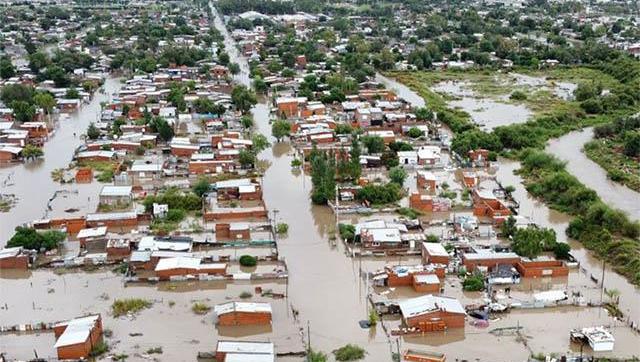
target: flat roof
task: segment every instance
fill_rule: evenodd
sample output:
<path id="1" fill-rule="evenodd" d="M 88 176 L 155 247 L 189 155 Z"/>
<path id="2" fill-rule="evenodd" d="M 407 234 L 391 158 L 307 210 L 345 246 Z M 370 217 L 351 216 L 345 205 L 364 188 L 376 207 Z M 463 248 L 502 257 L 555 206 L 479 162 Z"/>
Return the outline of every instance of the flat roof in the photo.
<path id="1" fill-rule="evenodd" d="M 229 302 L 214 306 L 214 310 L 217 315 L 221 315 L 230 313 L 235 312 L 260 313 L 272 313 L 272 309 L 270 303 L 263 303 L 241 302 Z"/>
<path id="2" fill-rule="evenodd" d="M 56 325 L 65 325 L 67 326 L 65 330 L 55 343 L 54 347 L 56 348 L 73 345 L 85 342 L 89 336 L 91 331 L 100 317 L 98 314 L 85 317 L 79 318 L 66 322 L 59 323 Z"/>
<path id="3" fill-rule="evenodd" d="M 453 313 L 465 314 L 465 310 L 461 304 L 457 299 L 445 297 L 440 297 L 431 295 L 419 296 L 421 297 L 412 298 L 401 301 L 398 303 L 402 314 L 405 318 L 418 316 L 433 311 L 439 310 L 441 309 Z"/>
<path id="4" fill-rule="evenodd" d="M 261 342 L 239 341 L 218 341 L 216 351 L 231 354 L 251 354 L 255 355 L 264 354 L 274 354 L 274 344 L 271 342 Z"/>
<path id="5" fill-rule="evenodd" d="M 426 251 L 427 251 L 429 255 L 434 256 L 449 256 L 448 252 L 446 250 L 443 245 L 439 243 L 435 243 L 423 242 L 422 244 Z"/>

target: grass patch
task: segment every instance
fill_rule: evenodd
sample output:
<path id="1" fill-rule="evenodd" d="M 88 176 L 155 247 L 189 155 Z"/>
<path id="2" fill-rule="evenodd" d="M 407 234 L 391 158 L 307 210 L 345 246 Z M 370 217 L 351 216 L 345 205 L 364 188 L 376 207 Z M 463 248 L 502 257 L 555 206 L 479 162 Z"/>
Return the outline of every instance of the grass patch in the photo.
<path id="1" fill-rule="evenodd" d="M 138 298 L 130 298 L 128 299 L 116 299 L 113 303 L 111 307 L 113 316 L 118 317 L 129 314 L 135 314 L 139 312 L 144 309 L 151 308 L 152 302 L 144 299 Z"/>
<path id="2" fill-rule="evenodd" d="M 396 210 L 397 213 L 401 215 L 410 219 L 416 219 L 423 214 L 419 211 L 415 209 L 406 207 L 401 207 Z"/>

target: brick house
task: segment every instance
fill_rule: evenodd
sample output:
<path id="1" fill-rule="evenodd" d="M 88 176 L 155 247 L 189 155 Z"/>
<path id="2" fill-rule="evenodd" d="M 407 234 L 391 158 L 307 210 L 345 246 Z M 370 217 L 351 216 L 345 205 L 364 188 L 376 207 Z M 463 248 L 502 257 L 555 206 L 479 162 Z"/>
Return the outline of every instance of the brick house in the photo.
<path id="1" fill-rule="evenodd" d="M 267 325 L 272 323 L 272 313 L 271 304 L 267 303 L 231 302 L 216 305 L 214 308 L 217 318 L 217 324 L 221 326 L 232 326 L 255 325 Z"/>
<path id="2" fill-rule="evenodd" d="M 423 296 L 400 301 L 399 305 L 403 321 L 406 326 L 412 328 L 419 328 L 422 332 L 439 331 L 451 328 L 464 328 L 466 312 L 460 302 L 456 298 L 441 297 L 430 295 Z"/>
<path id="3" fill-rule="evenodd" d="M 25 253 L 22 247 L 11 247 L 9 248 L 0 249 L 0 269 L 14 269 L 27 270 L 29 266 L 30 262 L 30 258 L 29 254 Z"/>
<path id="4" fill-rule="evenodd" d="M 53 326 L 56 342 L 54 346 L 57 351 L 58 358 L 62 360 L 74 360 L 87 358 L 93 347 L 102 341 L 102 336 L 103 330 L 101 316 L 98 314 L 79 318 L 64 322 L 60 322 Z"/>

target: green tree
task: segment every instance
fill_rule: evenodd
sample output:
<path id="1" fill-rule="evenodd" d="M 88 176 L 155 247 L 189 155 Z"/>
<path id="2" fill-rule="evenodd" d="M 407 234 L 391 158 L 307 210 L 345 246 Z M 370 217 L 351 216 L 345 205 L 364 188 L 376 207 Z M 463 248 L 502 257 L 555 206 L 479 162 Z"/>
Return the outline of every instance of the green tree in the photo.
<path id="1" fill-rule="evenodd" d="M 637 157 L 640 153 L 640 132 L 636 131 L 629 131 L 624 134 L 624 154 L 630 157 Z"/>
<path id="2" fill-rule="evenodd" d="M 256 154 L 257 154 L 268 148 L 270 145 L 269 141 L 267 140 L 266 136 L 265 136 L 261 134 L 255 134 L 252 138 L 252 151 Z"/>
<path id="3" fill-rule="evenodd" d="M 7 79 L 12 77 L 16 75 L 15 69 L 10 58 L 7 56 L 2 56 L 0 59 L 0 77 L 3 79 Z"/>
<path id="4" fill-rule="evenodd" d="M 362 142 L 367 149 L 368 154 L 373 154 L 382 153 L 385 149 L 385 145 L 384 141 L 382 137 L 376 136 L 364 136 L 360 138 Z"/>
<path id="5" fill-rule="evenodd" d="M 256 94 L 251 90 L 244 86 L 240 85 L 232 89 L 231 99 L 236 108 L 243 113 L 247 113 L 257 102 Z"/>
<path id="6" fill-rule="evenodd" d="M 51 65 L 46 68 L 45 73 L 45 78 L 53 81 L 56 87 L 62 88 L 67 87 L 71 84 L 71 80 L 68 75 L 66 71 L 62 67 L 55 65 Z"/>
<path id="7" fill-rule="evenodd" d="M 30 103 L 32 102 L 32 99 L 35 92 L 33 87 L 27 86 L 20 84 L 10 84 L 3 86 L 0 92 L 0 98 L 5 104 L 9 105 L 15 101 L 20 101 Z"/>
<path id="8" fill-rule="evenodd" d="M 243 127 L 243 128 L 248 129 L 252 127 L 253 127 L 254 121 L 253 123 L 253 118 L 249 115 L 245 115 L 241 117 L 240 121 Z"/>
<path id="9" fill-rule="evenodd" d="M 9 104 L 13 111 L 14 117 L 18 122 L 27 122 L 32 121 L 36 113 L 36 107 L 32 104 L 28 102 L 24 101 L 14 101 Z"/>
<path id="10" fill-rule="evenodd" d="M 272 134 L 279 142 L 283 139 L 281 138 L 287 137 L 290 135 L 291 129 L 291 124 L 288 122 L 284 120 L 276 120 L 272 125 Z"/>
<path id="11" fill-rule="evenodd" d="M 240 73 L 241 69 L 239 65 L 240 64 L 233 62 L 235 63 L 231 63 L 228 65 L 229 71 L 232 75 L 236 75 L 236 74 Z"/>
<path id="12" fill-rule="evenodd" d="M 239 162 L 242 167 L 245 168 L 249 167 L 254 165 L 256 161 L 256 155 L 252 152 L 245 150 L 241 150 L 239 153 Z"/>
<path id="13" fill-rule="evenodd" d="M 92 140 L 96 140 L 100 136 L 101 132 L 95 125 L 92 121 L 88 126 L 87 131 L 87 137 Z"/>
<path id="14" fill-rule="evenodd" d="M 27 144 L 23 149 L 21 153 L 24 158 L 29 159 L 33 159 L 41 157 L 45 154 L 44 153 L 42 149 L 36 146 L 29 144 Z"/>
<path id="15" fill-rule="evenodd" d="M 407 132 L 407 136 L 408 136 L 412 138 L 418 138 L 424 135 L 424 132 L 418 128 L 416 127 L 411 127 Z"/>
<path id="16" fill-rule="evenodd" d="M 516 224 L 516 220 L 511 214 L 503 223 L 501 226 L 501 233 L 502 237 L 508 238 L 513 236 L 515 233 L 517 229 Z"/>
<path id="17" fill-rule="evenodd" d="M 60 242 L 66 239 L 66 233 L 59 231 L 48 231 L 40 233 L 33 228 L 18 226 L 15 230 L 14 234 L 7 244 L 8 247 L 18 247 L 20 246 L 32 250 L 51 250 L 57 248 Z"/>
<path id="18" fill-rule="evenodd" d="M 395 166 L 389 170 L 389 177 L 391 181 L 399 185 L 403 185 L 404 182 L 408 175 L 407 174 L 406 170 L 401 166 Z"/>
<path id="19" fill-rule="evenodd" d="M 47 115 L 50 115 L 54 108 L 56 104 L 55 98 L 51 94 L 47 92 L 37 92 L 33 97 L 33 101 L 36 105 L 44 110 Z"/>
<path id="20" fill-rule="evenodd" d="M 47 54 L 41 51 L 36 52 L 28 56 L 29 62 L 29 67 L 33 73 L 38 73 L 42 69 L 46 68 L 50 64 L 50 60 Z"/>
<path id="21" fill-rule="evenodd" d="M 312 192 L 311 198 L 313 203 L 318 204 L 325 204 L 329 201 L 334 201 L 336 194 L 336 184 L 335 180 L 336 174 L 336 165 L 334 155 L 319 151 L 314 147 L 309 157 L 311 166 Z"/>
<path id="22" fill-rule="evenodd" d="M 214 114 L 216 110 L 217 111 L 215 103 L 211 100 L 207 98 L 198 98 L 194 103 L 194 107 L 196 112 L 198 113 L 205 114 Z"/>
<path id="23" fill-rule="evenodd" d="M 78 91 L 74 88 L 69 88 L 66 92 L 64 98 L 67 99 L 79 99 L 80 97 L 80 95 Z"/>
<path id="24" fill-rule="evenodd" d="M 200 197 L 201 197 L 210 190 L 210 184 L 209 180 L 205 177 L 200 177 L 197 181 L 192 188 L 193 192 Z"/>
<path id="25" fill-rule="evenodd" d="M 556 237 L 555 232 L 551 229 L 523 228 L 524 229 L 519 229 L 514 233 L 512 245 L 513 249 L 518 255 L 530 258 L 535 258 L 541 254 L 545 250 L 552 250 L 556 243 Z"/>
<path id="26" fill-rule="evenodd" d="M 160 117 L 156 117 L 151 121 L 150 125 L 153 132 L 157 132 L 162 140 L 166 142 L 170 141 L 174 137 L 174 132 L 173 128 L 164 118 Z"/>
<path id="27" fill-rule="evenodd" d="M 184 91 L 182 87 L 175 85 L 170 89 L 169 95 L 168 93 L 167 100 L 180 112 L 184 112 L 186 109 L 186 103 L 184 99 Z"/>

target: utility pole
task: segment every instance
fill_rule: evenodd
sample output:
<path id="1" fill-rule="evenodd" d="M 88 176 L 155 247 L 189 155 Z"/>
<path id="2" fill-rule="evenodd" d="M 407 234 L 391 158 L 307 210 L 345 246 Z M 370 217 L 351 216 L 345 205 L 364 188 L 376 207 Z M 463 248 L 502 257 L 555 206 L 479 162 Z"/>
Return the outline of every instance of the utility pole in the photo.
<path id="1" fill-rule="evenodd" d="M 603 300 L 604 285 L 605 271 L 606 264 L 605 260 L 603 260 L 602 267 L 601 288 L 601 306 L 603 302 Z"/>
<path id="2" fill-rule="evenodd" d="M 396 340 L 397 354 L 397 361 L 401 361 L 400 348 L 400 338 L 399 336 Z"/>
<path id="3" fill-rule="evenodd" d="M 310 322 L 308 319 L 307 324 L 307 360 L 310 361 L 311 355 L 310 357 L 311 351 L 311 343 L 310 326 Z"/>

